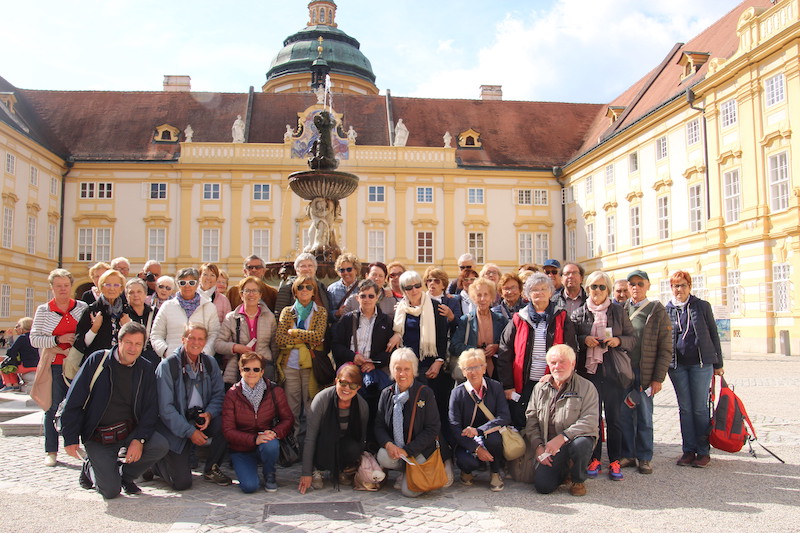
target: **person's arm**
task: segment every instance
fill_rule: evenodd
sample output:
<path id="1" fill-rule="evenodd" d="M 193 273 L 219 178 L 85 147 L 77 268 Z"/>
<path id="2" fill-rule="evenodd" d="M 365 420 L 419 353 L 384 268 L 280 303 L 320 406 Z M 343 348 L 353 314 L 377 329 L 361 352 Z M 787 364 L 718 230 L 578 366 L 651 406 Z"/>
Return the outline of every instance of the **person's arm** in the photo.
<path id="1" fill-rule="evenodd" d="M 496 386 L 496 382 L 487 377 L 487 391 L 484 399 L 484 403 L 494 416 L 494 419 L 488 421 L 478 428 L 484 432 L 496 427 L 506 426 L 511 423 L 511 418 L 508 403 L 501 387 Z"/>
<path id="2" fill-rule="evenodd" d="M 167 300 L 160 308 L 156 314 L 153 322 L 150 334 L 150 340 L 152 348 L 161 358 L 165 358 L 168 354 L 168 350 L 169 346 L 166 340 L 167 328 L 167 316 L 169 313 L 171 304 Z"/>
<path id="3" fill-rule="evenodd" d="M 352 315 L 347 315 L 332 325 L 331 348 L 332 354 L 337 367 L 347 362 L 353 362 L 355 354 L 352 348 L 352 334 L 353 320 L 357 319 Z"/>
<path id="4" fill-rule="evenodd" d="M 468 331 L 469 315 L 464 315 L 457 320 L 457 325 L 455 331 L 452 336 L 450 342 L 450 352 L 453 357 L 458 358 L 462 352 L 468 348 L 467 338 L 469 333 Z"/>
<path id="5" fill-rule="evenodd" d="M 170 431 L 175 435 L 182 438 L 190 438 L 196 429 L 194 425 L 188 422 L 185 417 L 184 413 L 178 411 L 178 407 L 174 402 L 174 395 L 175 383 L 172 378 L 171 371 L 169 365 L 169 358 L 162 360 L 156 369 L 156 375 L 157 391 L 159 410 L 159 416 L 161 420 Z"/>
<path id="6" fill-rule="evenodd" d="M 458 386 L 452 390 L 449 400 L 448 419 L 449 417 L 447 429 L 457 444 L 468 451 L 474 453 L 478 446 L 477 442 L 472 438 L 463 434 L 464 429 L 470 425 L 471 420 L 464 420 L 464 404 L 473 404 L 466 409 L 472 414 L 475 404 L 463 386 Z"/>
<path id="7" fill-rule="evenodd" d="M 138 415 L 137 425 L 132 433 L 133 439 L 142 439 L 149 440 L 154 432 L 158 421 L 158 407 L 155 374 L 150 362 L 141 358 L 136 361 L 135 366 L 141 377 L 141 389 L 138 391 L 141 399 L 140 408 Z"/>
<path id="8" fill-rule="evenodd" d="M 90 393 L 90 382 L 100 362 L 105 355 L 104 351 L 93 354 L 80 368 L 74 378 L 67 393 L 66 400 L 61 419 L 62 427 L 62 434 L 65 447 L 79 444 L 81 431 L 83 427 L 84 405 Z"/>
<path id="9" fill-rule="evenodd" d="M 568 401 L 581 401 L 580 413 L 576 421 L 567 427 L 561 430 L 571 440 L 581 436 L 588 436 L 597 437 L 599 425 L 599 398 L 595 386 L 586 386 L 580 392 L 582 396 L 580 399 L 573 399 Z M 577 379 L 574 375 L 572 379 Z"/>
<path id="10" fill-rule="evenodd" d="M 36 348 L 42 349 L 53 348 L 57 346 L 58 342 L 52 332 L 52 328 L 47 328 L 47 317 L 51 312 L 49 311 L 48 304 L 43 304 L 38 307 L 33 320 L 32 327 L 30 335 L 31 345 Z"/>
<path id="11" fill-rule="evenodd" d="M 211 390 L 208 404 L 205 407 L 205 412 L 210 413 L 212 417 L 216 417 L 221 416 L 223 400 L 225 396 L 224 383 L 221 372 L 217 363 L 213 356 L 209 356 L 205 359 L 210 368 L 207 369 L 208 380 Z"/>
<path id="12" fill-rule="evenodd" d="M 498 355 L 495 362 L 497 371 L 498 378 L 502 385 L 504 390 L 514 390 L 513 369 L 513 362 L 515 357 L 514 348 L 514 341 L 516 334 L 516 326 L 513 320 L 510 320 L 504 329 L 500 337 Z"/>
<path id="13" fill-rule="evenodd" d="M 235 345 L 235 335 L 236 313 L 232 311 L 226 315 L 225 320 L 221 323 L 218 335 L 215 342 L 215 352 L 230 356 L 235 355 L 234 349 Z"/>
<path id="14" fill-rule="evenodd" d="M 389 443 L 393 441 L 386 423 L 387 410 L 392 408 L 389 399 L 391 395 L 391 388 L 388 387 L 382 391 L 379 400 L 377 413 L 375 417 L 374 427 L 375 439 L 380 447 L 385 448 L 387 443 Z"/>
<path id="15" fill-rule="evenodd" d="M 651 385 L 655 382 L 659 384 L 654 387 L 654 393 L 659 392 L 655 390 L 656 386 L 660 391 L 660 386 L 666 378 L 667 372 L 672 359 L 672 324 L 663 306 L 658 302 L 653 312 L 652 318 L 653 322 L 651 330 L 656 337 L 656 359 L 654 363 Z M 646 387 L 646 384 L 641 384 Z"/>
<path id="16" fill-rule="evenodd" d="M 323 342 L 327 325 L 327 311 L 323 308 L 318 306 L 314 312 L 308 329 L 304 330 L 295 329 L 291 336 L 293 340 L 292 344 L 297 343 L 307 343 L 313 346 L 319 345 Z"/>
<path id="17" fill-rule="evenodd" d="M 205 303 L 201 303 L 201 307 L 192 314 L 192 318 L 195 318 L 195 316 L 198 311 L 202 313 L 203 322 L 208 330 L 208 334 L 206 344 L 204 347 L 204 352 L 209 355 L 213 356 L 215 352 L 215 347 L 216 339 L 219 333 L 220 325 L 217 308 L 211 301 L 206 301 Z M 221 408 L 221 400 L 220 402 L 220 410 Z"/>
<path id="18" fill-rule="evenodd" d="M 544 444 L 541 424 L 548 422 L 545 420 L 540 421 L 538 416 L 539 388 L 546 385 L 542 383 L 537 383 L 531 396 L 525 413 L 526 419 L 526 423 L 522 432 L 527 439 L 531 447 L 535 450 L 539 446 Z"/>
<path id="19" fill-rule="evenodd" d="M 628 352 L 634 349 L 636 345 L 636 339 L 634 330 L 631 322 L 623 307 L 616 306 L 616 311 L 621 320 L 622 331 L 621 335 L 617 335 L 620 341 L 620 348 Z"/>
<path id="20" fill-rule="evenodd" d="M 238 389 L 232 388 L 227 391 L 223 402 L 222 413 L 222 429 L 223 435 L 226 441 L 235 448 L 242 450 L 250 450 L 255 448 L 257 435 L 256 433 L 240 430 L 237 425 L 235 395 L 238 394 Z M 252 408 L 251 411 L 248 415 L 252 415 Z"/>
<path id="21" fill-rule="evenodd" d="M 704 315 L 704 319 L 707 325 L 710 338 L 715 351 L 716 351 L 718 361 L 713 365 L 716 370 L 723 368 L 723 353 L 721 348 L 721 344 L 716 323 L 710 303 L 703 301 L 702 307 Z"/>
<path id="22" fill-rule="evenodd" d="M 279 422 L 273 429 L 280 440 L 281 439 L 286 438 L 293 430 L 294 420 L 294 416 L 290 408 L 284 389 L 278 386 L 269 384 L 268 387 L 274 387 L 275 396 L 277 405 L 277 411 L 279 419 Z"/>
<path id="23" fill-rule="evenodd" d="M 330 393 L 323 392 L 316 395 L 312 401 L 307 417 L 306 433 L 303 452 L 302 469 L 301 476 L 311 476 L 313 472 L 313 465 L 320 425 L 325 412 L 331 403 Z M 329 444 L 326 442 L 322 442 L 323 447 Z"/>

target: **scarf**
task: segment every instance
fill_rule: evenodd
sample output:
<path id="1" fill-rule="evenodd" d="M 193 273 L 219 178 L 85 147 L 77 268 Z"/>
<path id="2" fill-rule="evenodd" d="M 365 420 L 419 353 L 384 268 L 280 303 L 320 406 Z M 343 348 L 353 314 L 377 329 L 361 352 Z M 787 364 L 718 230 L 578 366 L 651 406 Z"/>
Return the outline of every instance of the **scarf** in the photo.
<path id="1" fill-rule="evenodd" d="M 431 357 L 439 357 L 436 342 L 436 335 L 435 312 L 430 297 L 427 293 L 422 293 L 422 298 L 419 306 L 411 306 L 406 298 L 400 301 L 396 307 L 394 319 L 394 331 L 402 336 L 404 335 L 406 314 L 420 317 L 420 352 L 418 356 L 420 360 Z"/>
<path id="2" fill-rule="evenodd" d="M 689 302 L 690 298 L 687 298 L 686 301 L 682 302 L 678 301 L 676 297 L 674 295 L 670 298 L 670 302 L 677 308 L 681 309 L 686 306 Z"/>
<path id="3" fill-rule="evenodd" d="M 327 436 L 329 440 L 323 446 L 319 439 L 315 452 L 315 460 L 319 465 L 330 469 L 333 485 L 338 491 L 339 479 L 339 472 L 352 465 L 340 464 L 342 440 L 353 441 L 360 444 L 363 451 L 362 431 L 358 397 L 354 396 L 350 403 L 347 427 L 344 433 L 340 430 L 338 396 L 335 392 L 331 395 L 331 400 L 327 408 L 323 412 L 319 428 L 319 436 Z"/>
<path id="4" fill-rule="evenodd" d="M 190 300 L 185 300 L 182 296 L 178 295 L 175 296 L 183 310 L 186 312 L 187 319 L 191 318 L 192 314 L 198 309 L 201 303 L 201 299 L 200 294 L 196 293 L 194 297 Z"/>
<path id="5" fill-rule="evenodd" d="M 115 300 L 113 304 L 109 303 L 105 296 L 101 295 L 98 300 L 102 306 L 107 307 L 110 316 L 116 319 L 120 318 L 123 312 L 123 300 L 120 296 Z"/>
<path id="6" fill-rule="evenodd" d="M 302 305 L 299 300 L 295 300 L 294 304 L 294 308 L 297 314 L 297 322 L 296 327 L 300 329 L 305 329 L 305 323 L 313 308 L 313 301 L 310 301 L 307 306 Z"/>
<path id="7" fill-rule="evenodd" d="M 404 422 L 403 409 L 406 402 L 408 401 L 410 388 L 401 393 L 398 392 L 397 384 L 395 387 L 395 394 L 393 397 L 393 410 L 392 421 L 394 444 L 402 448 L 405 446 L 404 429 Z"/>
<path id="8" fill-rule="evenodd" d="M 607 298 L 603 303 L 598 305 L 594 304 L 589 297 L 586 301 L 587 309 L 593 313 L 594 319 L 590 334 L 601 339 L 605 337 L 605 329 L 607 326 L 607 311 L 611 303 L 611 299 Z M 601 344 L 587 349 L 586 366 L 588 374 L 595 374 L 598 365 L 603 363 L 603 354 L 607 351 L 606 347 Z"/>
<path id="9" fill-rule="evenodd" d="M 532 303 L 528 303 L 527 307 L 527 314 L 534 327 L 538 326 L 539 323 L 543 321 L 548 324 L 552 316 L 552 312 L 550 304 L 543 313 L 539 313 L 541 312 L 536 311 Z"/>
<path id="10" fill-rule="evenodd" d="M 241 384 L 241 389 L 243 394 L 253 407 L 256 414 L 266 391 L 266 383 L 263 379 L 259 380 L 253 388 L 247 385 L 243 377 L 240 382 Z"/>

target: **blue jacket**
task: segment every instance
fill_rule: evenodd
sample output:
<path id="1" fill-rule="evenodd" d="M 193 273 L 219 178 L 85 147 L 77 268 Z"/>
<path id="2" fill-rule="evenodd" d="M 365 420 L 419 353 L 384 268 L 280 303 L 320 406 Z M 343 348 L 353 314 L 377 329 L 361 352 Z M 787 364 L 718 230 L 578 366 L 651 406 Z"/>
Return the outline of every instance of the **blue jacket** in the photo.
<path id="1" fill-rule="evenodd" d="M 478 331 L 478 321 L 476 317 L 476 313 L 472 312 L 467 315 L 462 315 L 458 320 L 458 324 L 454 333 L 451 338 L 450 351 L 451 355 L 457 359 L 464 350 L 477 347 Z M 508 322 L 507 319 L 497 312 L 491 311 L 493 330 L 493 343 L 499 344 L 502 333 Z M 469 331 L 466 329 L 469 324 Z"/>
<path id="2" fill-rule="evenodd" d="M 498 426 L 505 426 L 511 424 L 511 418 L 508 403 L 505 397 L 503 387 L 499 382 L 484 376 L 487 388 L 483 401 L 486 407 L 496 417 L 477 427 L 472 425 L 473 415 L 483 414 L 467 390 L 464 382 L 451 391 L 449 406 L 449 422 L 451 434 L 457 445 L 471 452 L 475 452 L 478 446 L 477 442 L 472 438 L 460 435 L 465 427 L 472 426 L 479 430 L 479 434 Z"/>
<path id="3" fill-rule="evenodd" d="M 118 348 L 114 347 L 106 354 L 106 350 L 100 350 L 91 354 L 80 368 L 70 386 L 62 416 L 62 433 L 65 446 L 78 444 L 79 437 L 84 443 L 90 439 L 107 408 L 113 388 L 111 364 L 119 364 L 115 359 Z M 149 439 L 155 430 L 158 419 L 158 406 L 156 398 L 156 383 L 151 363 L 140 356 L 133 364 L 133 408 L 135 426 L 131 434 L 136 439 Z M 104 366 L 94 385 L 90 391 L 90 383 L 102 359 Z M 89 397 L 85 410 L 82 408 Z"/>
<path id="4" fill-rule="evenodd" d="M 158 428 L 159 432 L 169 440 L 170 450 L 176 453 L 181 453 L 187 439 L 192 435 L 197 428 L 186 419 L 185 414 L 187 410 L 187 385 L 192 382 L 180 364 L 184 358 L 184 350 L 182 345 L 171 355 L 161 361 L 155 372 L 158 394 L 158 409 L 160 417 Z M 212 419 L 221 416 L 223 402 L 225 393 L 222 375 L 214 358 L 201 353 L 203 368 L 199 375 L 199 391 L 201 396 L 204 412 L 211 413 Z M 170 367 L 170 360 L 177 360 L 179 370 L 177 379 L 173 379 L 172 371 Z"/>

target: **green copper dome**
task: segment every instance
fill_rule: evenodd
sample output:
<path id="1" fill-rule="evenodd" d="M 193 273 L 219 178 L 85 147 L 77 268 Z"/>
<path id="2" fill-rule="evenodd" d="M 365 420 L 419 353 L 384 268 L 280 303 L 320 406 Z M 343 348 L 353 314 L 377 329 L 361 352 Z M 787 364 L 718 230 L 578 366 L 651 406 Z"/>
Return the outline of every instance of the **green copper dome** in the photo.
<path id="1" fill-rule="evenodd" d="M 337 28 L 327 25 L 311 25 L 285 39 L 283 48 L 272 61 L 269 69 L 266 75 L 267 81 L 290 74 L 301 73 L 308 73 L 310 77 L 312 63 L 318 58 L 319 37 L 323 38 L 322 44 L 323 48 L 322 57 L 327 63 L 332 74 L 339 74 L 348 75 L 360 78 L 374 84 L 376 78 L 373 72 L 369 61 L 360 50 L 360 43 L 356 40 Z"/>

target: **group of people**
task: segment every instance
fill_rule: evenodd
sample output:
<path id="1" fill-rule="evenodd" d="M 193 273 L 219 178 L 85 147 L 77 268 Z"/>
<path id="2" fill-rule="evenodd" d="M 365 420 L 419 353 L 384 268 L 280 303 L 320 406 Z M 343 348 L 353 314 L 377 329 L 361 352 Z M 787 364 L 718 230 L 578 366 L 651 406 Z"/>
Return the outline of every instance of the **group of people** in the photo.
<path id="1" fill-rule="evenodd" d="M 616 287 L 604 271 L 585 274 L 582 265 L 549 259 L 540 267 L 529 264 L 505 273 L 494 263 L 479 268 L 469 253 L 460 257 L 455 281 L 434 265 L 421 274 L 397 262 L 363 265 L 355 255 L 343 252 L 334 264 L 339 279 L 328 286 L 318 278 L 316 257 L 303 252 L 277 289 L 265 283 L 266 265 L 257 255 L 245 258 L 242 279 L 228 289 L 228 276 L 214 264 L 179 269 L 174 278 L 161 275 L 161 266 L 152 260 L 130 280 L 128 260 L 96 265 L 89 272 L 96 285 L 77 301 L 72 294 L 73 277 L 67 270 L 55 269 L 48 277 L 54 298 L 38 308 L 29 332 L 30 346 L 41 351 L 37 374 L 46 374 L 45 465 L 57 465 L 58 435 L 54 421 L 63 399 L 59 423 L 67 453 L 76 457 L 87 455 L 79 482 L 86 488 L 95 487 L 106 498 L 141 492 L 135 479 L 159 477 L 176 490 L 189 489 L 198 448 L 205 449 L 204 479 L 224 486 L 233 482 L 220 468 L 227 453 L 243 492 L 277 491 L 276 464 L 287 437 L 297 439 L 302 468 L 297 490 L 322 489 L 326 475 L 333 485 L 365 486 L 358 474 L 364 470 L 400 470 L 394 486 L 409 498 L 420 494 L 404 475 L 410 463 L 441 457 L 449 486 L 458 467 L 462 485 L 473 485 L 485 469 L 490 491 L 503 491 L 505 472 L 514 469 L 504 459 L 504 432 L 522 433 L 529 451 L 521 460 L 535 465 L 533 483 L 539 493 L 553 492 L 568 478 L 572 495 L 586 494 L 585 480 L 606 468 L 610 479 L 620 481 L 627 466 L 649 475 L 653 470 L 653 398 L 669 374 L 677 394 L 684 452 L 676 464 L 701 468 L 709 464 L 707 396 L 712 374 L 722 372 L 722 353 L 710 304 L 691 295 L 691 275 L 679 270 L 670 278 L 673 296 L 667 306 L 646 297 L 651 284 L 646 272 L 636 269 L 626 277 L 628 298 L 615 299 Z M 602 463 L 602 441 L 606 442 L 608 463 Z"/>

